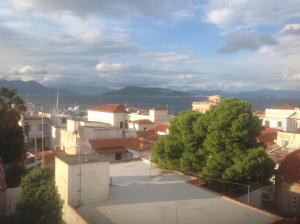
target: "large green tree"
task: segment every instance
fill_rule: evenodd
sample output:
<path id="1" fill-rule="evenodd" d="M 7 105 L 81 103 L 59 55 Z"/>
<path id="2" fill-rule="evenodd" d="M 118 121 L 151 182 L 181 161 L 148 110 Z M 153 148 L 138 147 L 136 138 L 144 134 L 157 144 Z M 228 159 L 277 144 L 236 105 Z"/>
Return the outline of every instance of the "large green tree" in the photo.
<path id="1" fill-rule="evenodd" d="M 23 131 L 22 127 L 18 126 L 18 122 L 22 113 L 26 110 L 26 108 L 23 100 L 18 96 L 16 91 L 4 87 L 0 87 L 0 156 L 4 163 L 13 163 L 21 161 L 22 157 L 24 153 L 24 140 Z"/>
<path id="2" fill-rule="evenodd" d="M 47 168 L 37 168 L 32 171 L 24 177 L 22 178 L 21 185 L 21 195 L 19 203 L 17 205 L 17 215 L 20 220 L 22 220 L 22 223 L 41 224 L 39 223 L 48 224 L 58 224 L 62 223 L 62 209 L 63 201 L 61 200 L 56 188 L 52 172 Z"/>
<path id="3" fill-rule="evenodd" d="M 219 179 L 247 184 L 254 183 L 263 184 L 269 180 L 273 173 L 274 169 L 274 163 L 268 157 L 263 147 L 258 143 L 256 138 L 261 130 L 261 124 L 257 117 L 252 115 L 251 106 L 248 102 L 230 98 L 222 101 L 216 106 L 204 114 L 191 111 L 182 113 L 171 122 L 170 134 L 159 141 L 155 144 L 152 150 L 152 154 L 155 161 L 162 167 L 177 169 L 196 175 L 201 175 L 206 177 Z"/>

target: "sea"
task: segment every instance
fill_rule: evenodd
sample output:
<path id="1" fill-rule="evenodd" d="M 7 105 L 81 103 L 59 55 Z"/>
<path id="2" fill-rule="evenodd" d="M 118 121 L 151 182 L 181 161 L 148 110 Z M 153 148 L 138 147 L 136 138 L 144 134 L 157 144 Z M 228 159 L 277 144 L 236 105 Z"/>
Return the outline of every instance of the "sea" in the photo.
<path id="1" fill-rule="evenodd" d="M 89 108 L 95 107 L 97 105 L 111 103 L 116 103 L 125 104 L 131 107 L 142 108 L 146 109 L 156 107 L 163 107 L 168 108 L 170 114 L 176 114 L 183 111 L 190 110 L 192 107 L 192 101 L 198 101 L 205 100 L 205 97 L 187 96 L 119 96 L 101 95 L 89 96 L 59 96 L 59 107 L 61 110 L 76 106 L 80 106 L 80 110 L 85 110 Z M 259 110 L 263 110 L 266 108 L 271 108 L 283 104 L 291 104 L 300 105 L 300 99 L 288 99 L 266 98 L 252 98 L 250 99 L 242 99 L 249 102 L 252 106 L 253 111 Z M 56 104 L 56 96 L 23 96 L 24 100 L 29 103 L 33 103 L 35 105 L 35 109 L 41 111 L 49 111 L 54 109 Z"/>

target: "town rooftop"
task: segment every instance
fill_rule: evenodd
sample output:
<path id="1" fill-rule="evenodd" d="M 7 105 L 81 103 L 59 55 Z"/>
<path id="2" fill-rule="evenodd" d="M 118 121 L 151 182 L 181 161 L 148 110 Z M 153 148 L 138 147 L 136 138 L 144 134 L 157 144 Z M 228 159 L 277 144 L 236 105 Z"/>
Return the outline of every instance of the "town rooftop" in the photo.
<path id="1" fill-rule="evenodd" d="M 167 224 L 174 223 L 194 224 L 203 223 L 209 223 L 213 224 L 222 223 L 235 224 L 233 223 L 254 224 L 262 224 L 273 223 L 279 221 L 279 217 L 271 214 L 227 199 L 218 194 L 209 191 L 203 188 L 186 183 L 192 177 L 188 176 L 164 171 L 152 166 L 151 171 L 149 164 L 139 160 L 140 161 L 134 161 L 110 164 L 110 175 L 112 179 L 112 185 L 110 189 L 110 194 L 107 200 L 86 204 L 78 208 L 80 213 L 91 223 L 109 224 L 113 223 L 118 224 L 144 224 L 163 223 Z"/>

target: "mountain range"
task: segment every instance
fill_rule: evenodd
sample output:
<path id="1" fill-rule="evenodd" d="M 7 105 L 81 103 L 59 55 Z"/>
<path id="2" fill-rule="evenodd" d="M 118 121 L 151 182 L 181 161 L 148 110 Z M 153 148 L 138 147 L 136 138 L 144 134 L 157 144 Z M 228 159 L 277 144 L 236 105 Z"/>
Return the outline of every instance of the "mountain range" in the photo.
<path id="1" fill-rule="evenodd" d="M 16 89 L 21 96 L 55 96 L 58 91 L 60 95 L 70 96 L 79 95 L 100 95 L 125 96 L 200 96 L 221 95 L 225 97 L 248 98 L 248 99 L 255 98 L 276 98 L 283 99 L 288 98 L 293 99 L 300 98 L 300 91 L 292 90 L 281 90 L 263 89 L 255 91 L 247 91 L 236 93 L 231 93 L 220 90 L 203 90 L 181 91 L 163 88 L 145 87 L 130 86 L 117 90 L 113 90 L 107 87 L 96 87 L 81 85 L 69 85 L 57 88 L 45 86 L 36 81 L 31 80 L 31 81 L 14 80 L 10 81 L 4 79 L 0 79 L 0 87 L 3 86 L 11 88 Z"/>

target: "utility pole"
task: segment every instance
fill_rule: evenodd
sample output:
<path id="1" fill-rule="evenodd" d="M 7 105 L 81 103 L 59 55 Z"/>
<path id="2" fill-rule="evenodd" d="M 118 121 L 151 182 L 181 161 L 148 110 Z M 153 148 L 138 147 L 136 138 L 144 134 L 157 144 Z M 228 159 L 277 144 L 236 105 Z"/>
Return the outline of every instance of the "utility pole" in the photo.
<path id="1" fill-rule="evenodd" d="M 44 125 L 43 114 L 42 117 L 42 167 L 44 167 Z"/>
<path id="2" fill-rule="evenodd" d="M 57 92 L 56 106 L 56 112 L 58 115 L 58 111 L 59 99 L 59 92 Z"/>

